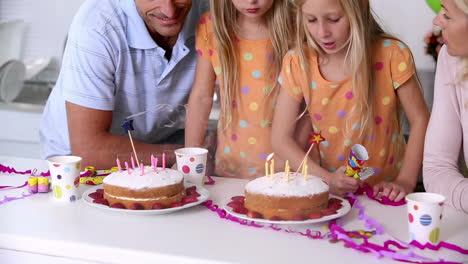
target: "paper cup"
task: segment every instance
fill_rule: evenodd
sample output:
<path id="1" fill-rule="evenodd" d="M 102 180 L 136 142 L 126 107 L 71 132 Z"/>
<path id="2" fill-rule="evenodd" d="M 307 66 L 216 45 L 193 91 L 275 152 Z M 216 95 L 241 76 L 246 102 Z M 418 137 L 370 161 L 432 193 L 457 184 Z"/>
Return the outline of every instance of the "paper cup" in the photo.
<path id="1" fill-rule="evenodd" d="M 50 173 L 51 175 L 51 184 L 54 198 L 58 201 L 66 201 L 71 202 L 75 201 L 79 199 L 78 194 L 78 190 L 80 175 L 81 162 L 82 158 L 77 156 L 56 156 L 48 159 Z"/>
<path id="2" fill-rule="evenodd" d="M 422 244 L 430 243 L 435 244 L 439 243 L 440 227 L 440 222 L 442 218 L 442 210 L 445 199 L 445 197 L 439 194 L 419 192 L 421 193 L 413 193 L 406 196 L 409 226 L 409 242 L 415 240 Z"/>
<path id="3" fill-rule="evenodd" d="M 190 182 L 199 185 L 203 185 L 204 181 L 204 177 L 206 173 L 206 166 L 207 156 L 208 150 L 203 148 L 183 148 L 175 150 L 178 171 L 179 171 L 183 174 L 185 179 Z"/>

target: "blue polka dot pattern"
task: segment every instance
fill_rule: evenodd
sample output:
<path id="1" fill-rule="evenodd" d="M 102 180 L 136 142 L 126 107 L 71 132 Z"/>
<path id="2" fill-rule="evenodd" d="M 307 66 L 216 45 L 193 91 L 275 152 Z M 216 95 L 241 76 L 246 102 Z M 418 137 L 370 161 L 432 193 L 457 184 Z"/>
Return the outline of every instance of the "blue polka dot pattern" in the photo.
<path id="1" fill-rule="evenodd" d="M 320 144 L 324 147 L 328 147 L 329 146 L 329 142 L 327 141 L 322 141 Z"/>
<path id="2" fill-rule="evenodd" d="M 71 171 L 69 167 L 65 167 L 64 170 L 67 174 L 68 173 Z"/>
<path id="3" fill-rule="evenodd" d="M 60 179 L 63 177 L 61 175 L 57 175 L 57 179 L 61 180 Z"/>
<path id="4" fill-rule="evenodd" d="M 261 75 L 261 71 L 257 70 L 256 70 L 252 72 L 252 76 L 257 79 L 261 77 L 262 73 Z"/>
<path id="5" fill-rule="evenodd" d="M 76 200 L 76 196 L 75 195 L 71 195 L 73 196 L 70 196 L 70 201 L 75 201 Z"/>
<path id="6" fill-rule="evenodd" d="M 283 83 L 283 79 L 284 78 L 280 77 L 279 76 L 278 81 L 281 85 Z"/>
<path id="7" fill-rule="evenodd" d="M 430 225 L 432 222 L 432 217 L 430 215 L 426 214 L 424 216 L 423 214 L 420 218 L 420 221 L 421 225 L 426 226 Z"/>
<path id="8" fill-rule="evenodd" d="M 247 122 L 244 120 L 243 120 L 239 121 L 239 123 L 240 127 L 245 128 L 247 127 Z"/>
<path id="9" fill-rule="evenodd" d="M 249 173 L 250 174 L 255 174 L 256 172 L 256 168 L 250 168 L 248 169 Z"/>
<path id="10" fill-rule="evenodd" d="M 197 165 L 195 171 L 196 169 L 196 172 L 200 174 L 201 173 L 204 171 L 204 164 L 201 163 Z"/>
<path id="11" fill-rule="evenodd" d="M 383 42 L 383 46 L 385 47 L 389 47 L 391 44 L 391 40 L 389 39 L 385 39 Z"/>
<path id="12" fill-rule="evenodd" d="M 398 44 L 399 48 L 403 50 L 404 49 L 406 49 L 406 45 L 402 44 L 404 43 L 398 42 Z"/>
<path id="13" fill-rule="evenodd" d="M 231 151 L 230 147 L 225 147 L 224 149 L 224 153 L 227 154 L 231 152 Z"/>
<path id="14" fill-rule="evenodd" d="M 315 90 L 317 87 L 317 83 L 313 81 L 311 83 L 311 89 Z"/>

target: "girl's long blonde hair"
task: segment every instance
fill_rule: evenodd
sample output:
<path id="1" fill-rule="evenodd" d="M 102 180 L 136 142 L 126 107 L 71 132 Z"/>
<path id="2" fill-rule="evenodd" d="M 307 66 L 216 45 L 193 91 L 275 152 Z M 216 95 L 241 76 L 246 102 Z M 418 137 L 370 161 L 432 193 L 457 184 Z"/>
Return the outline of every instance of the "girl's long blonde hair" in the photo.
<path id="1" fill-rule="evenodd" d="M 239 72 L 239 57 L 236 41 L 236 36 L 235 29 L 238 22 L 238 12 L 231 0 L 210 0 L 213 29 L 221 66 L 221 75 L 225 93 L 221 98 L 221 106 L 226 114 L 219 120 L 221 127 L 225 128 L 236 117 L 233 115 L 232 106 L 233 100 L 239 98 L 239 84 L 238 80 Z M 269 93 L 269 96 L 276 96 L 278 87 L 276 80 L 281 69 L 282 61 L 283 57 L 290 48 L 290 43 L 293 30 L 291 26 L 291 6 L 289 0 L 274 0 L 272 5 L 265 15 L 265 20 L 269 30 L 269 34 L 271 42 L 272 56 L 264 75 L 267 82 L 271 84 L 272 88 Z"/>
<path id="2" fill-rule="evenodd" d="M 463 56 L 465 57 L 461 57 L 462 65 L 462 71 L 460 74 L 461 80 L 468 80 L 468 56 Z M 468 15 L 468 0 L 454 0 L 455 3 L 458 8 L 464 12 L 467 17 Z"/>
<path id="3" fill-rule="evenodd" d="M 400 41 L 395 37 L 385 32 L 376 20 L 370 8 L 368 0 L 338 0 L 346 14 L 350 24 L 350 30 L 349 43 L 345 61 L 350 66 L 352 78 L 352 87 L 353 91 L 356 95 L 357 103 L 350 111 L 351 115 L 359 115 L 360 131 L 357 136 L 359 140 L 362 140 L 364 131 L 368 131 L 372 132 L 374 128 L 374 98 L 376 91 L 373 60 L 376 47 L 375 43 L 383 38 L 388 38 Z M 297 48 L 301 61 L 308 73 L 310 66 L 307 62 L 304 46 L 310 46 L 320 55 L 326 54 L 321 47 L 315 41 L 310 34 L 304 21 L 302 6 L 308 0 L 293 0 L 296 7 L 296 17 L 297 25 L 296 32 Z M 351 130 L 348 123 L 345 132 L 349 134 Z"/>

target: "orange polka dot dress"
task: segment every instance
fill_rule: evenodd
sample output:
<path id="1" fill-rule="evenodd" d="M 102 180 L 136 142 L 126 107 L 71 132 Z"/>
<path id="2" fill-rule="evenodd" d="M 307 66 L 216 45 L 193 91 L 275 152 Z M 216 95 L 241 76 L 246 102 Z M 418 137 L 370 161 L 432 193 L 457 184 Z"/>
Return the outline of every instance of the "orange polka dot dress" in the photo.
<path id="1" fill-rule="evenodd" d="M 351 111 L 356 102 L 355 93 L 352 89 L 351 78 L 340 82 L 330 82 L 323 78 L 319 70 L 317 55 L 313 52 L 308 52 L 309 70 L 309 81 L 306 77 L 306 73 L 300 62 L 298 54 L 293 50 L 285 56 L 281 73 L 279 79 L 281 86 L 293 97 L 298 100 L 305 100 L 315 130 L 320 132 L 328 140 L 320 143 L 319 149 L 321 158 L 321 166 L 331 172 L 335 171 L 339 166 L 345 166 L 352 145 L 359 143 L 367 148 L 370 158 L 366 165 L 374 168 L 376 175 L 367 181 L 372 185 L 384 180 L 391 181 L 397 176 L 402 165 L 402 161 L 405 145 L 404 140 L 401 136 L 397 112 L 398 108 L 398 101 L 396 90 L 414 75 L 415 69 L 411 54 L 407 47 L 401 42 L 390 39 L 383 39 L 376 43 L 377 47 L 374 62 L 376 89 L 374 108 L 374 115 L 375 128 L 373 133 L 364 132 L 362 141 L 358 141 L 358 135 L 361 129 L 357 115 L 352 116 Z"/>
<path id="2" fill-rule="evenodd" d="M 218 144 L 216 154 L 216 165 L 215 174 L 220 176 L 252 179 L 264 175 L 264 166 L 266 158 L 272 151 L 271 142 L 271 127 L 275 97 L 270 92 L 273 86 L 267 83 L 265 76 L 268 63 L 271 58 L 270 39 L 258 40 L 247 40 L 240 37 L 236 37 L 238 51 L 239 71 L 238 81 L 239 85 L 237 92 L 239 98 L 232 101 L 230 106 L 221 106 L 220 116 L 225 116 L 225 107 L 231 107 L 233 114 L 233 121 L 226 127 L 218 127 Z M 211 62 L 216 76 L 220 81 L 220 97 L 224 96 L 226 92 L 222 80 L 220 60 L 218 54 L 214 37 L 211 18 L 209 13 L 202 16 L 197 28 L 196 47 L 199 54 Z"/>

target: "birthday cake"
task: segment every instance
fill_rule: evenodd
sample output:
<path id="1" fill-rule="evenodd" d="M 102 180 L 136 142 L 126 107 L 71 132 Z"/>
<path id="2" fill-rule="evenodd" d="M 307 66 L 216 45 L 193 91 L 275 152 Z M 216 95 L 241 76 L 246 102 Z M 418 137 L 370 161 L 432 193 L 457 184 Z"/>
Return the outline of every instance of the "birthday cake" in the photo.
<path id="1" fill-rule="evenodd" d="M 139 168 L 129 171 L 119 171 L 111 173 L 103 180 L 104 192 L 104 199 L 106 199 L 111 207 L 117 207 L 131 209 L 159 209 L 174 206 L 181 202 L 185 195 L 185 191 L 183 181 L 183 175 L 176 170 L 159 168 L 155 170 L 152 168 L 147 168 L 142 172 Z"/>
<path id="2" fill-rule="evenodd" d="M 309 219 L 312 214 L 319 213 L 328 207 L 329 191 L 329 186 L 320 178 L 309 175 L 305 178 L 301 173 L 290 173 L 289 177 L 283 172 L 258 178 L 249 182 L 245 188 L 245 197 L 244 206 L 249 211 L 250 215 L 256 218 L 261 218 L 273 220 L 302 220 Z"/>

